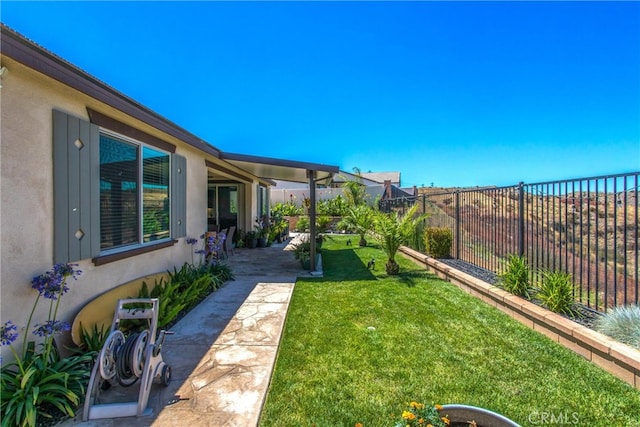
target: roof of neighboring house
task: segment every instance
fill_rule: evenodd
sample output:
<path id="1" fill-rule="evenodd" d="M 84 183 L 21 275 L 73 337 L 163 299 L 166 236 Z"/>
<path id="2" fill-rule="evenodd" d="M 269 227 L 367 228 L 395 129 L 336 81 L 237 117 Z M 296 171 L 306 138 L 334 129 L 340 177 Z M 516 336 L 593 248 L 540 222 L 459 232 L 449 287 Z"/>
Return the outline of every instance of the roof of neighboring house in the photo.
<path id="1" fill-rule="evenodd" d="M 361 173 L 362 177 L 375 181 L 381 184 L 388 180 L 395 184 L 399 185 L 401 181 L 400 182 L 400 178 L 401 172 L 368 172 L 366 173 Z"/>
<path id="2" fill-rule="evenodd" d="M 0 22 L 0 44 L 3 55 L 87 95 L 132 117 L 182 141 L 206 154 L 236 165 L 242 164 L 241 168 L 259 178 L 296 180 L 304 182 L 307 177 L 307 171 L 314 171 L 316 180 L 329 179 L 338 171 L 339 167 L 311 163 L 251 156 L 229 153 L 225 153 L 202 139 L 87 73 L 83 70 L 28 39 L 4 24 Z"/>
<path id="3" fill-rule="evenodd" d="M 380 182 L 365 177 L 354 174 L 342 170 L 333 177 L 333 182 L 342 183 L 342 182 L 353 181 L 361 180 L 363 185 L 379 185 L 384 183 Z"/>

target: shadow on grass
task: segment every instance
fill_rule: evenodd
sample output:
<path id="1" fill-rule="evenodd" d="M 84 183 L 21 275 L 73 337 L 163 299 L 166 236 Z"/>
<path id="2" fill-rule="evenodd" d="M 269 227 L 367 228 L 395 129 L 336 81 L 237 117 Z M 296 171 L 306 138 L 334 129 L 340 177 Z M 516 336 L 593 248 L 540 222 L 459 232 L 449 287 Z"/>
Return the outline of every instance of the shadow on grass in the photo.
<path id="1" fill-rule="evenodd" d="M 424 270 L 413 270 L 405 271 L 401 270 L 400 273 L 393 277 L 397 278 L 400 282 L 408 287 L 413 287 L 422 282 L 426 279 L 431 279 L 436 277 Z"/>
<path id="2" fill-rule="evenodd" d="M 353 248 L 345 248 L 341 249 L 333 248 L 330 250 L 322 251 L 322 256 L 323 268 L 325 273 L 324 280 L 347 280 L 351 281 L 368 280 L 377 280 L 376 276 L 368 269 L 366 265 L 356 253 Z"/>

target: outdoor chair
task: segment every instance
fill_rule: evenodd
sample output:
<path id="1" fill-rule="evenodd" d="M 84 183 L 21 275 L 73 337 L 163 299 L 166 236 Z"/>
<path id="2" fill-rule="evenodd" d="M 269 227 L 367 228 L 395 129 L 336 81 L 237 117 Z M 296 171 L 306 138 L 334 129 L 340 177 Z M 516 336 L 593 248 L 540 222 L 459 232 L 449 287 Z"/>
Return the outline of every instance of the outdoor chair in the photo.
<path id="1" fill-rule="evenodd" d="M 228 255 L 230 251 L 233 256 L 233 238 L 236 228 L 236 226 L 232 226 L 228 229 L 228 233 L 224 242 L 224 249 L 225 255 L 228 259 Z"/>

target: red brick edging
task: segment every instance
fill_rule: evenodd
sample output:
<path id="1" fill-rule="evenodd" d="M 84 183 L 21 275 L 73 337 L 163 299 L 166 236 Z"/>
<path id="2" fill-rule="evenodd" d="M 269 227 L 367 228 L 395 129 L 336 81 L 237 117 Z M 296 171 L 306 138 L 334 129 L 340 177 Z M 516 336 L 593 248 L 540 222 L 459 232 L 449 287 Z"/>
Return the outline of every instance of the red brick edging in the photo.
<path id="1" fill-rule="evenodd" d="M 402 246 L 399 253 L 424 266 L 439 277 L 456 285 L 461 289 L 495 307 L 532 329 L 536 330 L 578 354 L 605 370 L 640 390 L 640 351 L 635 349 L 530 302 L 460 271 L 412 249 Z"/>

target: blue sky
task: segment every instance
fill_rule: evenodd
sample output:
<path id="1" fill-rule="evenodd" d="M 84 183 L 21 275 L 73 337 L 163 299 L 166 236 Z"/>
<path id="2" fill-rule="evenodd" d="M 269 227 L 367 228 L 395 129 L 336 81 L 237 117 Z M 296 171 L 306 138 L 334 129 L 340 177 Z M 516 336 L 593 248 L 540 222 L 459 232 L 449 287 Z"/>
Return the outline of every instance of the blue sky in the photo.
<path id="1" fill-rule="evenodd" d="M 2 0 L 0 15 L 3 23 L 222 150 L 335 165 L 346 171 L 401 171 L 403 186 L 453 186 L 504 185 L 640 171 L 640 2 L 202 2 L 14 2 Z"/>

